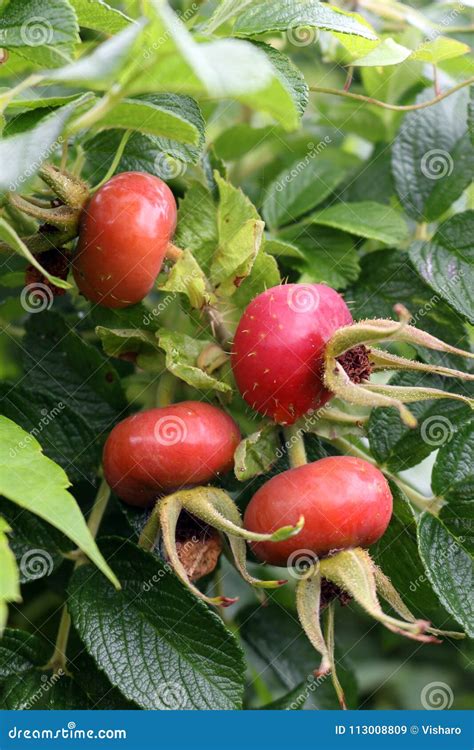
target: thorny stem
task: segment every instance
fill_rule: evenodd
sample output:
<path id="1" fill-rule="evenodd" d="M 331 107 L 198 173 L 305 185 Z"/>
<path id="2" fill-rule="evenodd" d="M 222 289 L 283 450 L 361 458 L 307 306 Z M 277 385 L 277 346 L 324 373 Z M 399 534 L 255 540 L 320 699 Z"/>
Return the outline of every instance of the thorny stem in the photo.
<path id="1" fill-rule="evenodd" d="M 334 88 L 315 86 L 309 86 L 310 91 L 316 93 L 322 93 L 345 97 L 390 110 L 397 111 L 410 111 L 424 109 L 434 105 L 455 93 L 461 89 L 474 83 L 474 76 L 466 80 L 461 82 L 430 100 L 410 105 L 398 105 L 392 104 L 363 95 L 353 93 L 349 91 Z"/>
<path id="2" fill-rule="evenodd" d="M 369 453 L 361 449 L 342 437 L 331 441 L 334 446 L 340 449 L 345 453 L 365 460 L 381 469 L 386 476 L 397 484 L 397 485 L 407 496 L 420 511 L 427 511 L 436 516 L 443 504 L 442 499 L 436 496 L 428 498 L 423 495 L 410 485 L 393 473 L 383 467 L 379 466 Z"/>
<path id="3" fill-rule="evenodd" d="M 65 603 L 62 610 L 60 623 L 57 635 L 53 654 L 45 668 L 52 669 L 55 673 L 62 672 L 67 672 L 66 667 L 67 658 L 66 655 L 67 647 L 71 626 L 71 619 Z M 95 538 L 107 506 L 110 495 L 110 489 L 103 478 L 99 487 L 94 504 L 87 522 L 87 526 L 93 538 Z M 84 555 L 80 555 L 73 568 L 76 569 L 87 561 Z"/>
<path id="4" fill-rule="evenodd" d="M 307 458 L 304 440 L 304 434 L 302 430 L 294 425 L 285 428 L 284 433 L 287 445 L 289 461 L 291 468 L 296 468 L 307 464 Z"/>

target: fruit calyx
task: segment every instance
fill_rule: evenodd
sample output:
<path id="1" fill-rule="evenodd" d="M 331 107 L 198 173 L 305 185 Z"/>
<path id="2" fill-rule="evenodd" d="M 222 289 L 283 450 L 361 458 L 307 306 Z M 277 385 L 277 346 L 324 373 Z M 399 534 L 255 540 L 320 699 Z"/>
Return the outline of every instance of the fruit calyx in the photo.
<path id="1" fill-rule="evenodd" d="M 402 342 L 468 358 L 474 358 L 474 354 L 454 347 L 427 333 L 408 324 L 409 316 L 405 308 L 397 305 L 396 310 L 400 318 L 399 322 L 389 319 L 376 319 L 363 321 L 339 328 L 329 341 L 325 350 L 324 379 L 326 387 L 336 396 L 352 404 L 371 407 L 393 407 L 397 408 L 403 421 L 410 427 L 417 427 L 417 421 L 405 404 L 417 401 L 448 398 L 464 401 L 474 408 L 474 399 L 458 394 L 434 388 L 406 387 L 370 383 L 364 378 L 359 382 L 352 379 L 341 362 L 341 357 L 345 357 L 356 348 L 370 346 L 370 351 L 366 350 L 372 371 L 392 370 L 419 371 L 470 381 L 474 380 L 474 375 L 450 368 L 407 359 L 376 348 L 373 344 L 385 342 Z M 353 363 L 354 358 L 352 354 L 348 362 Z"/>
<path id="2" fill-rule="evenodd" d="M 226 536 L 230 547 L 235 566 L 245 580 L 256 588 L 276 588 L 287 582 L 283 580 L 259 580 L 250 575 L 246 566 L 246 540 L 257 541 L 281 541 L 299 533 L 303 527 L 304 519 L 300 519 L 296 525 L 281 528 L 271 534 L 258 534 L 246 530 L 243 526 L 239 510 L 228 494 L 220 489 L 209 486 L 182 490 L 158 500 L 146 525 L 142 532 L 139 543 L 143 548 L 153 548 L 156 535 L 160 533 L 163 552 L 178 578 L 199 598 L 209 604 L 225 607 L 235 602 L 237 599 L 221 596 L 209 597 L 199 590 L 192 581 L 180 556 L 177 544 L 178 539 L 177 535 L 178 523 L 183 511 Z"/>
<path id="3" fill-rule="evenodd" d="M 363 344 L 350 349 L 337 358 L 338 363 L 340 364 L 352 382 L 358 384 L 369 380 L 373 369 L 370 360 L 370 350 Z"/>

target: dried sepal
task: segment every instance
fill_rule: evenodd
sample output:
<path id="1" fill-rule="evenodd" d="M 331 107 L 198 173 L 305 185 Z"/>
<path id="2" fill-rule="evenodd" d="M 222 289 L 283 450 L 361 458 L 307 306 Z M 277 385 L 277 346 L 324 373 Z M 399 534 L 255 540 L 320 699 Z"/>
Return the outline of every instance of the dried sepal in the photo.
<path id="1" fill-rule="evenodd" d="M 162 543 L 166 557 L 178 578 L 193 592 L 195 596 L 209 604 L 217 606 L 228 606 L 238 600 L 222 596 L 210 597 L 206 595 L 194 585 L 180 559 L 176 545 L 176 528 L 179 517 L 184 506 L 179 497 L 180 493 L 178 492 L 159 501 L 158 506 L 158 510 L 160 521 Z"/>
<path id="2" fill-rule="evenodd" d="M 400 321 L 384 319 L 367 320 L 340 328 L 327 343 L 325 354 L 325 385 L 335 395 L 353 404 L 371 407 L 394 407 L 398 410 L 403 421 L 410 427 L 416 427 L 417 421 L 405 404 L 415 401 L 448 398 L 464 401 L 474 408 L 474 399 L 433 388 L 416 388 L 376 384 L 366 381 L 355 383 L 337 359 L 353 348 L 388 341 L 402 342 L 473 359 L 474 354 L 449 345 L 437 338 L 408 324 L 408 316 L 405 310 L 398 308 Z M 466 380 L 474 380 L 473 374 L 445 367 L 427 365 L 373 349 L 369 354 L 369 360 L 374 369 L 428 371 L 445 376 Z"/>
<path id="3" fill-rule="evenodd" d="M 305 520 L 302 517 L 296 526 L 286 526 L 270 534 L 259 534 L 244 530 L 239 510 L 227 493 L 220 489 L 208 486 L 179 491 L 159 500 L 153 513 L 158 514 L 164 551 L 177 576 L 196 596 L 210 604 L 218 606 L 228 606 L 237 600 L 225 596 L 208 597 L 193 584 L 180 558 L 176 543 L 176 529 L 180 513 L 184 510 L 227 536 L 236 567 L 247 582 L 258 588 L 275 588 L 287 582 L 283 580 L 261 580 L 251 576 L 246 567 L 246 547 L 245 540 L 254 541 L 283 541 L 300 532 Z"/>
<path id="4" fill-rule="evenodd" d="M 302 626 L 309 640 L 313 646 L 320 654 L 322 658 L 320 666 L 315 672 L 315 677 L 320 677 L 328 674 L 331 670 L 331 658 L 328 647 L 321 628 L 320 618 L 321 612 L 321 582 L 322 578 L 319 567 L 319 560 L 315 565 L 311 566 L 304 574 L 296 586 L 296 605 L 299 618 Z"/>
<path id="5" fill-rule="evenodd" d="M 377 590 L 380 595 L 392 608 L 396 613 L 408 621 L 416 622 L 416 618 L 407 607 L 389 579 L 378 566 L 374 565 L 374 573 Z M 464 639 L 465 633 L 454 631 L 445 631 L 430 627 L 426 630 L 433 635 L 438 635 L 458 639 Z"/>
<path id="6" fill-rule="evenodd" d="M 409 620 L 394 618 L 383 611 L 377 596 L 376 567 L 366 550 L 359 548 L 342 551 L 320 561 L 320 570 L 322 575 L 350 594 L 365 611 L 392 631 L 421 642 L 437 642 L 435 636 L 426 634 L 430 631 L 430 623 L 424 620 L 412 619 L 411 613 Z"/>

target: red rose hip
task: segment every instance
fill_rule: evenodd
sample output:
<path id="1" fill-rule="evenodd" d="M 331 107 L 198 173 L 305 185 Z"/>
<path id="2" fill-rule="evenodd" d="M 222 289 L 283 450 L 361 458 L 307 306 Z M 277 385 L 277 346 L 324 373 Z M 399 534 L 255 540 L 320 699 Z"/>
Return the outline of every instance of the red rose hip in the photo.
<path id="1" fill-rule="evenodd" d="M 318 409 L 331 398 L 331 393 L 324 387 L 323 358 L 325 345 L 337 329 L 353 322 L 350 311 L 341 296 L 330 287 L 320 284 L 288 284 L 271 288 L 258 296 L 248 305 L 239 323 L 234 340 L 231 357 L 233 370 L 237 385 L 243 397 L 252 408 L 282 424 L 291 424 L 311 409 Z"/>
<path id="2" fill-rule="evenodd" d="M 326 458 L 303 466 L 286 471 L 272 478 L 256 492 L 245 511 L 244 526 L 252 532 L 271 532 L 283 526 L 295 524 L 301 515 L 306 519 L 302 531 L 296 536 L 281 542 L 260 542 L 252 544 L 252 548 L 259 559 L 274 565 L 285 566 L 298 563 L 297 554 L 322 557 L 333 551 L 358 547 L 367 547 L 376 542 L 385 532 L 392 514 L 392 497 L 388 483 L 383 474 L 373 465 L 362 459 L 344 456 Z"/>
<path id="3" fill-rule="evenodd" d="M 144 173 L 126 172 L 113 177 L 101 187 L 85 207 L 82 215 L 77 252 L 74 259 L 74 276 L 79 289 L 87 299 L 110 308 L 120 308 L 139 302 L 149 293 L 161 268 L 168 244 L 175 230 L 177 215 L 176 202 L 170 189 L 161 179 Z"/>
<path id="4" fill-rule="evenodd" d="M 131 505 L 146 507 L 161 495 L 166 495 L 183 487 L 206 484 L 218 475 L 232 469 L 234 452 L 240 440 L 240 432 L 232 418 L 218 408 L 203 402 L 186 401 L 166 407 L 141 412 L 125 419 L 114 427 L 105 443 L 103 461 L 105 478 L 117 495 Z"/>

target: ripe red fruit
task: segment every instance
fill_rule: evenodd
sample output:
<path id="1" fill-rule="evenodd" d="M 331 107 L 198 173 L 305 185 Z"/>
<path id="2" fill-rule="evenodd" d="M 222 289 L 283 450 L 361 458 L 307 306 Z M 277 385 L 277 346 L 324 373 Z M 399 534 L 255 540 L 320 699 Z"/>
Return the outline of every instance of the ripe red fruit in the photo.
<path id="1" fill-rule="evenodd" d="M 305 519 L 304 527 L 298 535 L 281 542 L 259 542 L 251 545 L 258 558 L 271 564 L 283 566 L 300 564 L 306 560 L 310 563 L 311 555 L 322 557 L 333 551 L 359 547 L 367 547 L 376 542 L 385 532 L 392 514 L 392 496 L 386 478 L 377 468 L 362 459 L 344 456 L 326 458 L 303 466 L 286 471 L 272 478 L 257 491 L 246 509 L 244 520 L 245 527 L 252 532 L 271 532 L 283 526 L 295 524 L 302 514 Z"/>
<path id="2" fill-rule="evenodd" d="M 161 179 L 144 173 L 126 172 L 113 177 L 99 189 L 83 210 L 77 251 L 74 261 L 74 276 L 79 289 L 87 299 L 110 308 L 121 308 L 141 301 L 150 291 L 159 272 L 170 240 L 175 229 L 177 217 L 176 202 L 170 189 Z"/>
<path id="3" fill-rule="evenodd" d="M 258 296 L 248 305 L 241 319 L 234 339 L 231 358 L 234 375 L 241 394 L 252 408 L 282 424 L 292 424 L 309 410 L 319 408 L 330 399 L 331 394 L 323 385 L 323 362 L 324 346 L 338 328 L 352 323 L 352 316 L 342 297 L 330 287 L 319 284 L 288 284 L 271 288 Z"/>
<path id="4" fill-rule="evenodd" d="M 127 418 L 114 427 L 105 444 L 103 460 L 105 479 L 120 498 L 132 505 L 146 507 L 160 495 L 169 494 L 183 487 L 205 484 L 220 474 L 232 469 L 234 452 L 240 440 L 239 429 L 231 417 L 217 407 L 201 402 L 187 401 L 162 408 L 150 409 Z"/>

